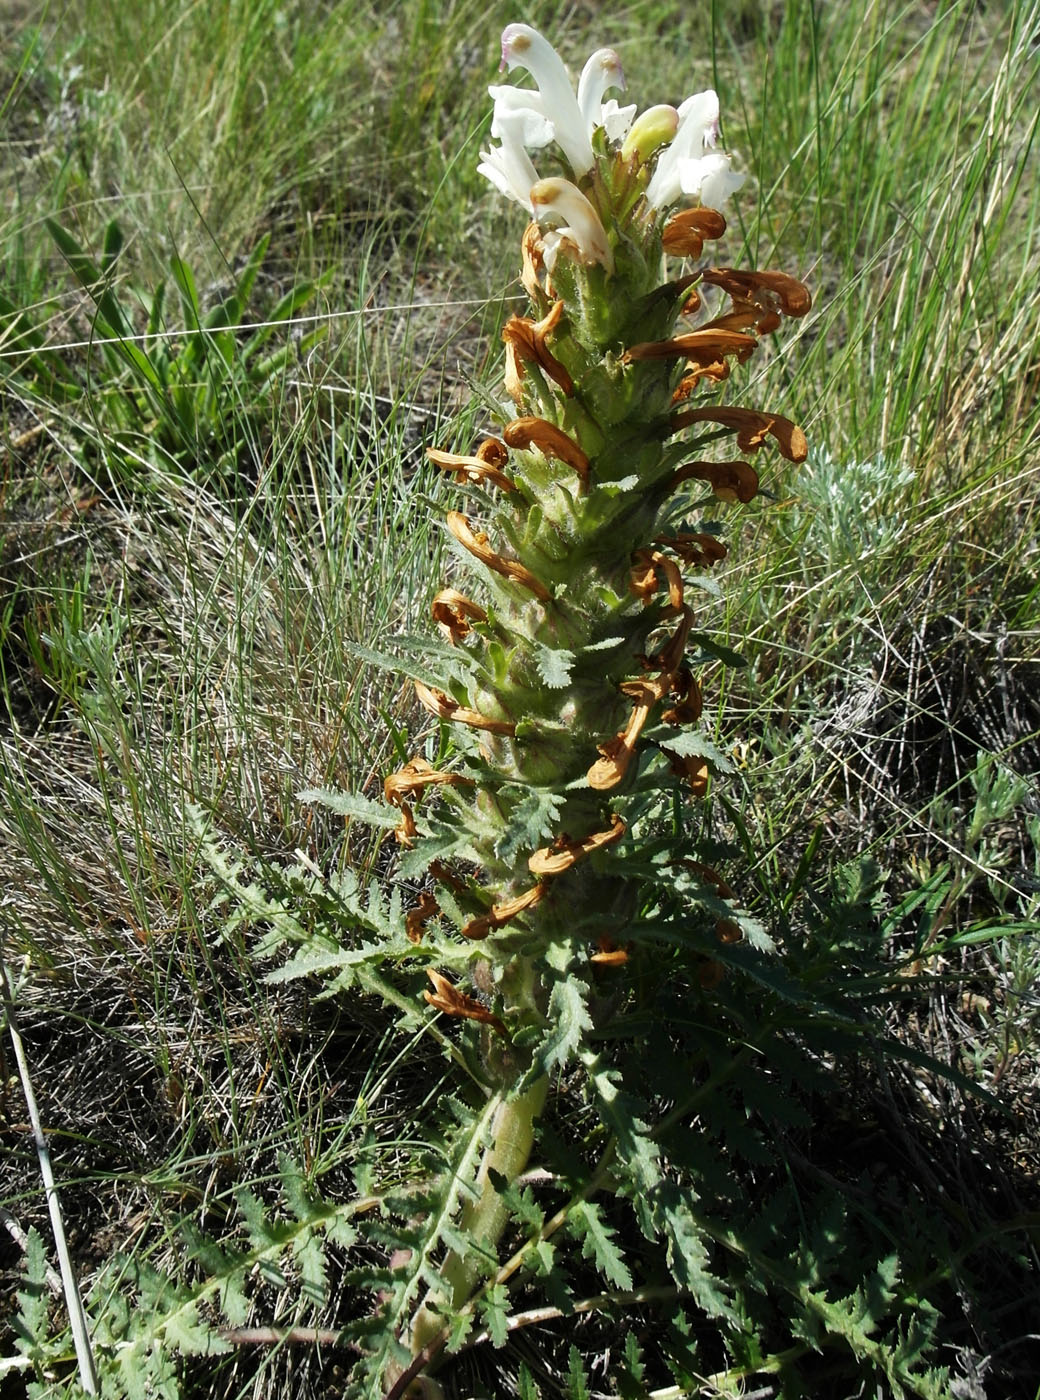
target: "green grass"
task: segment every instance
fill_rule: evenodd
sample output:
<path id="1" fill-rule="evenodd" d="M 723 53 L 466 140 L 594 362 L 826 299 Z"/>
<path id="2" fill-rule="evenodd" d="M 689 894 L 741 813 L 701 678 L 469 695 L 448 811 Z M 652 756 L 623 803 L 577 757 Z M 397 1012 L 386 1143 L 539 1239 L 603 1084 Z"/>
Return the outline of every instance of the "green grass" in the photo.
<path id="1" fill-rule="evenodd" d="M 178 1222 L 230 1220 L 236 1187 L 270 1188 L 284 1155 L 345 1200 L 367 1161 L 391 1166 L 420 1126 L 445 1066 L 425 1040 L 402 1042 L 367 1001 L 311 1003 L 298 987 L 267 984 L 244 933 L 227 932 L 199 840 L 204 825 L 253 869 L 374 870 L 390 889 L 397 880 L 385 848 L 296 794 L 329 786 L 376 796 L 399 754 L 436 730 L 401 680 L 362 664 L 351 648 L 427 627 L 428 601 L 445 576 L 437 501 L 448 498 L 421 448 L 471 442 L 482 418 L 468 394 L 499 374 L 498 329 L 515 286 L 522 216 L 474 174 L 507 7 L 248 3 L 167 6 L 79 0 L 36 13 L 8 3 L 0 71 L 0 289 L 87 388 L 70 400 L 0 332 L 0 693 L 0 938 L 83 1276 L 89 1280 L 117 1248 L 189 1278 Z M 1008 1218 L 1036 1206 L 1040 992 L 1038 471 L 1040 303 L 1037 4 L 753 2 L 695 7 L 636 3 L 528 14 L 577 68 L 592 47 L 614 44 L 640 106 L 717 85 L 727 145 L 754 178 L 737 200 L 719 261 L 783 267 L 809 282 L 816 307 L 747 383 L 745 402 L 766 402 L 804 423 L 813 451 L 805 467 L 762 472 L 769 495 L 731 522 L 725 603 L 710 604 L 748 668 L 705 678 L 720 742 L 738 756 L 739 776 L 706 810 L 750 904 L 783 930 L 794 883 L 826 902 L 866 857 L 881 869 L 876 925 L 895 953 L 921 955 L 921 994 L 891 1032 L 952 1062 L 1018 1113 L 1000 1120 L 945 1086 L 936 1101 L 1005 1183 Z M 206 448 L 159 451 L 161 410 L 130 404 L 134 377 L 96 347 L 95 309 L 47 236 L 45 219 L 59 219 L 97 258 L 111 218 L 127 233 L 111 283 L 130 307 L 181 259 L 194 269 L 204 311 L 228 296 L 261 237 L 272 240 L 242 322 L 256 327 L 296 285 L 321 279 L 321 293 L 288 335 L 286 365 L 257 389 L 236 378 L 235 471 L 215 477 Z M 285 1347 L 193 1373 L 191 1394 L 321 1394 L 336 1385 L 323 1361 Z M 20 1229 L 47 1223 L 17 1083 L 6 1064 L 0 1204 Z M 1031 1395 L 1015 1317 L 997 1395 Z M 23 1245 L 0 1235 L 0 1294 L 21 1288 Z M 292 347 L 320 323 L 325 336 L 301 355 Z M 325 1310 L 329 1327 L 350 1300 L 335 1292 Z M 169 305 L 164 328 L 187 329 Z"/>

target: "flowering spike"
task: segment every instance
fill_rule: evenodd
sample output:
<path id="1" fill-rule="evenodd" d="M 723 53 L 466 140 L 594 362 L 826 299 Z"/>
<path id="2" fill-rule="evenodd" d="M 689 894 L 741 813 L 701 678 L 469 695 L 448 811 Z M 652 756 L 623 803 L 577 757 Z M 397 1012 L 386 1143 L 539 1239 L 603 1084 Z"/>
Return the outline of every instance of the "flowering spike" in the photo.
<path id="1" fill-rule="evenodd" d="M 781 414 L 720 403 L 720 391 L 783 318 L 808 311 L 809 294 L 794 277 L 716 266 L 662 279 L 664 256 L 700 259 L 704 243 L 727 232 L 717 206 L 744 181 L 718 149 L 719 99 L 713 90 L 698 92 L 677 107 L 653 106 L 636 120 L 603 95 L 624 82 L 613 50 L 598 50 L 584 67 L 576 96 L 549 42 L 525 24 L 503 32 L 503 64 L 528 69 L 538 88 L 493 87 L 492 143 L 481 154 L 480 173 L 532 215 L 521 237 L 521 280 L 532 304 L 505 324 L 505 387 L 490 412 L 498 427 L 471 455 L 430 450 L 430 461 L 468 485 L 478 521 L 455 509 L 445 519 L 475 596 L 446 587 L 433 599 L 433 620 L 450 645 L 432 646 L 414 690 L 424 710 L 454 727 L 454 763 L 466 785 L 416 758 L 387 780 L 386 796 L 402 813 L 396 832 L 413 872 L 428 870 L 436 891 L 409 912 L 405 930 L 453 969 L 470 968 L 480 1000 L 431 968 L 428 1004 L 480 1029 L 489 1084 L 529 1137 L 546 1091 L 530 1047 L 552 1043 L 553 984 L 562 976 L 621 982 L 629 965 L 639 977 L 652 964 L 654 943 L 634 935 L 643 910 L 680 946 L 698 946 L 704 996 L 721 976 L 720 947 L 743 935 L 733 892 L 716 873 L 687 859 L 692 823 L 675 819 L 679 808 L 704 796 L 712 779 L 713 749 L 696 733 L 704 702 L 688 648 L 710 655 L 693 574 L 720 567 L 727 551 L 710 519 L 695 519 L 705 502 L 749 503 L 759 490 L 759 473 L 743 460 L 711 461 L 717 440 L 733 433 L 743 454 L 772 445 L 794 463 L 807 453 L 803 431 Z M 429 1299 L 417 1313 L 409 1341 L 415 1358 L 441 1332 L 447 1301 L 458 1310 L 478 1285 L 471 1257 L 450 1251 Z M 536 168 L 550 142 L 563 151 L 574 180 Z M 502 1225 L 474 1230 L 472 1258 L 493 1252 Z M 588 1013 L 600 1027 L 617 999 L 592 997 Z M 439 807 L 421 831 L 409 802 Z M 512 1040 L 508 1052 L 489 1048 L 488 1028 Z M 524 1167 L 518 1151 L 510 1180 Z M 494 987 L 495 1012 L 483 1002 Z"/>

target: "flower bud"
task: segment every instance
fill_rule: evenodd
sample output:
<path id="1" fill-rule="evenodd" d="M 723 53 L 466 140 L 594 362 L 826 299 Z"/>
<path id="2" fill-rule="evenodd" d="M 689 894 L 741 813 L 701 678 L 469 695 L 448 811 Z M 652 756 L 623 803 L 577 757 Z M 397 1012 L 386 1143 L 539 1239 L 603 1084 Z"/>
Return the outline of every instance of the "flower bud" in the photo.
<path id="1" fill-rule="evenodd" d="M 662 104 L 647 109 L 635 121 L 622 146 L 622 155 L 626 160 L 637 154 L 644 163 L 663 145 L 672 141 L 678 129 L 679 115 L 674 107 Z"/>

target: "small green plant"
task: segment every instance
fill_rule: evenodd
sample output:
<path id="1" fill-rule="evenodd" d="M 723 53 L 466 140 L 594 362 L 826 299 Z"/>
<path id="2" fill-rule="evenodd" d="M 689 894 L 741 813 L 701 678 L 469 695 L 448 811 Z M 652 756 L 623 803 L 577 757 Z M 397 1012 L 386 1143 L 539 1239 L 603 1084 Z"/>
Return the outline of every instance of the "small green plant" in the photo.
<path id="1" fill-rule="evenodd" d="M 262 237 L 236 276 L 233 290 L 205 312 L 190 266 L 180 258 L 171 259 L 170 274 L 177 296 L 178 329 L 169 329 L 166 281 L 144 294 L 121 285 L 119 263 L 125 240 L 116 220 L 108 223 L 98 263 L 56 219 L 46 220 L 47 230 L 93 307 L 89 349 L 96 352 L 83 364 L 62 348 L 50 348 L 41 325 L 9 299 L 0 295 L 0 341 L 6 353 L 2 362 L 15 387 L 30 399 L 79 409 L 87 442 L 100 442 L 112 461 L 129 463 L 136 452 L 206 478 L 234 477 L 250 456 L 256 464 L 271 392 L 289 360 L 309 349 L 324 333 L 320 326 L 299 339 L 271 347 L 271 341 L 315 295 L 319 285 L 308 280 L 295 284 L 251 331 L 245 320 L 270 239 Z"/>

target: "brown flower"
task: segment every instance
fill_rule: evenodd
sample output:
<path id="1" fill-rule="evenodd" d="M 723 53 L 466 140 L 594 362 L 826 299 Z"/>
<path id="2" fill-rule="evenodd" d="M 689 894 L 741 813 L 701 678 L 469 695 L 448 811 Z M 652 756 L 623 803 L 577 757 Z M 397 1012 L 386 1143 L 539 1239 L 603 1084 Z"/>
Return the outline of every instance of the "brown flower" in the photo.
<path id="1" fill-rule="evenodd" d="M 427 976 L 433 984 L 434 992 L 424 991 L 424 998 L 431 1006 L 447 1015 L 473 1020 L 491 1025 L 501 1036 L 506 1034 L 505 1027 L 501 1020 L 487 1009 L 477 1000 L 460 991 L 447 977 L 434 969 L 427 969 Z"/>
<path id="2" fill-rule="evenodd" d="M 512 448 L 524 450 L 533 446 L 538 448 L 547 456 L 563 461 L 577 473 L 584 487 L 588 482 L 590 467 L 589 459 L 580 446 L 561 429 L 538 417 L 528 416 L 513 420 L 504 429 L 503 436 L 507 444 Z"/>
<path id="3" fill-rule="evenodd" d="M 718 239 L 726 230 L 726 220 L 718 211 L 704 207 L 683 210 L 672 217 L 664 227 L 662 241 L 664 251 L 675 256 L 700 257 L 705 238 Z"/>
<path id="4" fill-rule="evenodd" d="M 469 456 L 451 453 L 432 448 L 426 448 L 426 457 L 442 470 L 453 471 L 460 480 L 476 484 L 487 482 L 506 492 L 512 492 L 516 490 L 514 483 L 496 466 L 489 463 L 480 456 Z"/>
<path id="5" fill-rule="evenodd" d="M 414 757 L 401 769 L 389 775 L 384 781 L 384 798 L 401 809 L 402 817 L 400 824 L 394 828 L 394 835 L 399 844 L 410 848 L 416 833 L 416 827 L 412 810 L 407 799 L 421 793 L 427 785 L 444 783 L 454 785 L 468 784 L 473 781 L 460 775 L 435 770 L 422 757 Z"/>
<path id="6" fill-rule="evenodd" d="M 658 666 L 663 674 L 669 677 L 674 677 L 681 667 L 687 638 L 693 619 L 692 609 L 684 606 L 680 623 L 667 643 L 653 659 L 653 663 Z"/>
<path id="7" fill-rule="evenodd" d="M 404 798 L 411 798 L 423 792 L 429 785 L 472 785 L 473 780 L 460 774 L 435 769 L 424 759 L 418 756 L 411 759 L 400 769 L 389 775 L 384 781 L 384 795 L 387 801 L 399 806 Z"/>
<path id="8" fill-rule="evenodd" d="M 742 308 L 753 307 L 757 314 L 757 328 L 762 335 L 777 329 L 781 322 L 781 314 L 793 318 L 804 316 L 811 308 L 811 296 L 804 284 L 786 273 L 775 271 L 748 271 L 731 268 L 709 268 L 702 273 L 702 281 L 718 286 L 731 296 L 735 306 Z"/>
<path id="9" fill-rule="evenodd" d="M 428 891 L 420 894 L 419 903 L 407 913 L 405 920 L 407 938 L 414 944 L 421 943 L 426 921 L 440 911 L 433 894 Z"/>
<path id="10" fill-rule="evenodd" d="M 483 939 L 492 931 L 503 926 L 525 910 L 536 906 L 544 896 L 547 885 L 540 880 L 537 884 L 512 899 L 495 904 L 487 913 L 469 920 L 463 927 L 461 931 L 464 936 L 471 939 Z"/>
<path id="11" fill-rule="evenodd" d="M 417 830 L 412 810 L 408 802 L 400 801 L 400 808 L 402 816 L 401 822 L 394 829 L 394 836 L 398 844 L 408 849 L 412 846 Z"/>
<path id="12" fill-rule="evenodd" d="M 608 935 L 602 934 L 597 941 L 598 951 L 590 956 L 590 962 L 607 966 L 620 966 L 628 961 L 628 953 L 626 949 L 617 947 Z"/>
<path id="13" fill-rule="evenodd" d="M 696 461 L 685 464 L 677 469 L 670 482 L 672 488 L 691 478 L 709 483 L 715 496 L 722 501 L 749 503 L 758 492 L 759 484 L 758 474 L 751 466 L 740 459 L 723 462 Z"/>
<path id="14" fill-rule="evenodd" d="M 531 301 L 537 306 L 544 306 L 551 292 L 551 287 L 544 263 L 542 239 L 542 230 L 537 222 L 532 221 L 527 226 L 522 237 L 521 246 L 522 260 L 521 281 Z"/>
<path id="15" fill-rule="evenodd" d="M 715 383 L 721 383 L 730 376 L 730 364 L 724 359 L 720 358 L 687 368 L 672 394 L 672 404 L 684 403 L 691 395 L 703 379 L 709 379 Z"/>
<path id="16" fill-rule="evenodd" d="M 543 602 L 551 597 L 549 589 L 518 561 L 504 558 L 491 548 L 486 533 L 474 534 L 465 515 L 452 511 L 447 514 L 446 523 L 450 532 L 466 549 L 492 570 L 507 578 L 524 586 Z"/>
<path id="17" fill-rule="evenodd" d="M 515 315 L 511 316 L 502 332 L 507 348 L 507 359 L 512 356 L 511 380 L 519 387 L 523 377 L 523 362 L 535 363 L 568 395 L 573 394 L 574 388 L 572 377 L 565 367 L 550 351 L 547 344 L 547 336 L 556 329 L 564 310 L 565 303 L 559 299 L 544 318 L 537 322 Z M 511 396 L 519 403 L 522 397 L 522 388 L 518 394 L 510 390 Z"/>
<path id="18" fill-rule="evenodd" d="M 446 692 L 426 685 L 418 680 L 413 680 L 413 685 L 418 699 L 427 710 L 439 718 L 497 734 L 512 735 L 515 731 L 515 725 L 509 721 L 490 718 L 474 710 L 461 706 Z"/>
<path id="19" fill-rule="evenodd" d="M 700 798 L 707 790 L 710 773 L 707 763 L 699 756 L 680 756 L 668 750 L 666 746 L 662 745 L 662 751 L 668 759 L 672 773 L 688 781 L 692 795 Z"/>
<path id="20" fill-rule="evenodd" d="M 694 724 L 700 719 L 703 709 L 702 693 L 699 685 L 688 668 L 682 667 L 673 679 L 672 690 L 675 696 L 675 704 L 661 715 L 662 722 L 675 725 Z"/>
<path id="21" fill-rule="evenodd" d="M 662 616 L 677 615 L 683 610 L 684 592 L 681 574 L 675 562 L 660 552 L 641 549 L 634 552 L 629 587 L 631 592 L 648 604 L 656 593 L 658 579 L 662 574 L 669 591 L 670 612 Z"/>
<path id="22" fill-rule="evenodd" d="M 638 344 L 629 348 L 624 355 L 625 361 L 636 361 L 675 358 L 685 358 L 706 373 L 718 363 L 725 363 L 725 357 L 731 355 L 743 364 L 754 352 L 758 344 L 756 337 L 737 331 L 718 327 L 703 327 L 693 331 L 678 335 L 666 340 Z"/>
<path id="23" fill-rule="evenodd" d="M 727 946 L 741 941 L 743 936 L 742 931 L 739 926 L 734 920 L 722 918 L 715 923 L 715 933 L 720 942 Z"/>
<path id="24" fill-rule="evenodd" d="M 438 628 L 454 645 L 470 632 L 472 622 L 487 622 L 487 614 L 481 607 L 456 590 L 448 588 L 440 591 L 435 597 L 431 606 L 431 614 Z"/>
<path id="25" fill-rule="evenodd" d="M 728 552 L 725 545 L 712 534 L 681 532 L 673 536 L 659 537 L 652 542 L 677 554 L 686 566 L 710 567 L 725 558 Z"/>
<path id="26" fill-rule="evenodd" d="M 714 422 L 736 432 L 738 445 L 745 452 L 757 451 L 769 435 L 774 437 L 783 456 L 793 462 L 805 461 L 808 450 L 803 430 L 784 416 L 744 408 L 714 405 L 682 412 L 671 419 L 672 430 L 677 431 L 697 423 Z"/>
<path id="27" fill-rule="evenodd" d="M 610 828 L 606 831 L 595 833 L 577 841 L 571 841 L 561 837 L 550 847 L 540 849 L 529 858 L 528 866 L 533 874 L 543 876 L 562 874 L 594 851 L 611 845 L 620 840 L 626 830 L 626 824 L 619 814 L 612 814 Z"/>
<path id="28" fill-rule="evenodd" d="M 643 698 L 635 704 L 625 729 L 597 748 L 601 756 L 588 770 L 586 778 L 591 787 L 599 791 L 609 790 L 622 780 L 633 757 L 638 739 L 654 705 L 660 697 L 648 688 Z"/>

